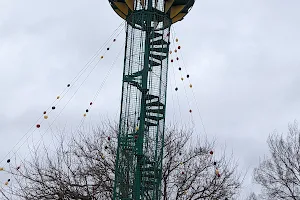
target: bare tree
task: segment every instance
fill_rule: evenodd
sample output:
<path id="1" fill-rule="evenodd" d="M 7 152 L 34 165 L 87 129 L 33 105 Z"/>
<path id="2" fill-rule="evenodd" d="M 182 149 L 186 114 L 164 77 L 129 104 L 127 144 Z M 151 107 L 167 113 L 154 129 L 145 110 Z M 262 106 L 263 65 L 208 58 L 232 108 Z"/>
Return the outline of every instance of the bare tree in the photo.
<path id="1" fill-rule="evenodd" d="M 258 200 L 259 199 L 257 195 L 256 194 L 252 192 L 253 193 L 249 193 L 251 194 L 245 199 L 248 200 Z"/>
<path id="2" fill-rule="evenodd" d="M 262 194 L 265 199 L 280 200 L 284 199 L 289 200 L 300 200 L 300 133 L 297 122 L 293 124 L 289 125 L 289 130 L 286 137 L 275 132 L 270 135 L 268 141 L 270 156 L 265 158 L 254 171 L 254 178 L 256 182 L 262 186 Z"/>
<path id="3" fill-rule="evenodd" d="M 20 169 L 11 169 L 14 178 L 6 192 L 14 195 L 15 199 L 37 200 L 58 199 L 83 199 L 111 199 L 113 190 L 114 172 L 118 130 L 116 125 L 107 124 L 95 130 L 93 134 L 85 134 L 81 133 L 79 137 L 72 138 L 71 142 L 66 142 L 62 137 L 60 145 L 54 154 L 50 152 L 45 148 L 42 154 L 37 148 L 34 152 L 31 160 L 24 163 Z M 170 128 L 166 130 L 165 139 L 165 146 L 163 162 L 162 195 L 162 200 L 201 199 L 221 200 L 232 199 L 237 195 L 241 186 L 240 176 L 236 172 L 236 164 L 233 160 L 225 158 L 224 154 L 217 156 L 212 155 L 213 144 L 203 140 L 192 143 L 190 139 L 192 134 L 190 131 L 179 130 L 175 128 Z"/>

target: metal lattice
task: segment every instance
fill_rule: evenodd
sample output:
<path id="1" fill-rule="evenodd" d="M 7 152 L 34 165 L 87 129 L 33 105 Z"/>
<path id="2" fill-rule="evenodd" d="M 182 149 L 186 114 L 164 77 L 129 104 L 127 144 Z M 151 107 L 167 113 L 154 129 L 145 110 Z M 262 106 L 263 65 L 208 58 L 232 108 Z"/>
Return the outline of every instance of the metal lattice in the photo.
<path id="1" fill-rule="evenodd" d="M 160 199 L 161 192 L 160 187 L 161 181 L 165 118 L 168 63 L 170 25 L 181 18 L 173 20 L 181 12 L 187 10 L 186 5 L 179 9 L 175 17 L 174 10 L 169 11 L 172 5 L 176 5 L 176 1 L 191 1 L 189 0 L 170 0 L 167 2 L 164 0 L 109 0 L 113 8 L 122 18 L 127 20 L 126 37 L 126 47 L 125 51 L 120 122 L 116 163 L 114 193 L 113 199 L 118 200 L 133 200 L 147 199 L 155 200 Z"/>

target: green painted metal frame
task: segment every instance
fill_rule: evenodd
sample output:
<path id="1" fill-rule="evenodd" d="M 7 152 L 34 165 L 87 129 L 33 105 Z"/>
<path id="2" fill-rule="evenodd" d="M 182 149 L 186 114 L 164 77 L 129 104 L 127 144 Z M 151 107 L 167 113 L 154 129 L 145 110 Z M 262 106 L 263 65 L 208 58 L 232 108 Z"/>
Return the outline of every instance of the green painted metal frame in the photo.
<path id="1" fill-rule="evenodd" d="M 130 60 L 134 51 L 132 44 L 135 44 L 135 40 L 139 40 L 141 38 L 134 38 L 134 28 L 127 22 L 124 64 L 120 120 L 117 153 L 115 171 L 115 181 L 113 195 L 113 200 L 138 200 L 143 199 L 152 200 L 156 200 L 160 199 L 161 193 L 161 185 L 164 132 L 165 120 L 166 97 L 169 42 L 164 47 L 163 42 L 163 33 L 167 32 L 169 33 L 171 22 L 167 14 L 164 17 L 169 20 L 169 26 L 159 33 L 155 32 L 155 28 L 151 27 L 153 15 L 157 14 L 152 7 L 152 0 L 148 0 L 148 8 L 143 11 L 139 10 L 139 14 L 130 18 L 139 17 L 143 17 L 139 20 L 145 21 L 146 29 L 141 31 L 143 41 L 139 43 L 144 44 L 143 51 L 137 53 L 144 53 L 143 64 L 143 68 L 134 73 L 140 74 L 140 83 L 133 81 L 132 65 Z M 154 67 L 160 67 L 159 81 L 153 86 L 149 77 L 152 71 L 154 60 L 150 60 L 151 52 L 154 48 L 155 33 L 158 34 L 162 33 L 162 39 L 157 43 L 161 43 L 161 50 L 157 50 L 160 54 L 161 64 Z M 134 131 L 137 122 L 132 125 L 128 122 L 131 106 L 131 101 L 134 101 L 134 97 L 127 97 L 131 90 L 140 91 L 141 95 L 139 103 L 136 105 L 139 110 L 139 117 L 138 130 Z M 156 119 L 157 123 L 156 128 L 152 129 L 153 137 L 149 139 L 150 135 L 149 129 L 153 126 L 154 122 L 150 123 L 147 119 Z M 153 149 L 148 150 L 145 142 L 151 139 L 156 141 L 152 145 Z M 157 96 L 151 97 L 149 90 L 159 88 Z M 143 177 L 146 168 L 152 173 L 146 175 L 150 177 Z M 149 102 L 149 98 L 157 98 L 157 102 Z M 153 103 L 157 105 L 156 109 L 149 109 Z M 135 92 L 133 96 L 137 97 L 139 92 Z M 159 109 L 160 102 L 164 107 Z M 167 56 L 161 56 L 164 51 Z M 152 185 L 145 185 L 148 181 Z M 163 103 L 159 100 L 163 98 Z M 157 112 L 156 117 L 153 113 Z M 125 150 L 130 148 L 132 151 Z M 152 161 L 149 159 L 153 156 Z M 130 142 L 127 138 L 131 138 Z M 149 153 L 152 150 L 154 151 Z"/>

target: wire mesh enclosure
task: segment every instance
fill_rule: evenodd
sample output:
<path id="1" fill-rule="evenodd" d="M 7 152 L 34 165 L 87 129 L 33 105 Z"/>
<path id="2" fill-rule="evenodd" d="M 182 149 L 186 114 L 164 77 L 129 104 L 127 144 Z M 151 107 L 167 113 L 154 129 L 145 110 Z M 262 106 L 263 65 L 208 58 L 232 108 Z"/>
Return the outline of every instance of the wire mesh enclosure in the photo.
<path id="1" fill-rule="evenodd" d="M 162 163 L 164 140 L 164 131 L 166 104 L 167 76 L 168 68 L 168 60 L 170 28 L 171 24 L 181 20 L 186 14 L 195 0 L 109 0 L 112 7 L 118 15 L 127 21 L 126 36 L 126 42 L 123 77 L 122 95 L 118 143 L 115 173 L 115 179 L 113 200 L 160 200 L 161 190 Z"/>

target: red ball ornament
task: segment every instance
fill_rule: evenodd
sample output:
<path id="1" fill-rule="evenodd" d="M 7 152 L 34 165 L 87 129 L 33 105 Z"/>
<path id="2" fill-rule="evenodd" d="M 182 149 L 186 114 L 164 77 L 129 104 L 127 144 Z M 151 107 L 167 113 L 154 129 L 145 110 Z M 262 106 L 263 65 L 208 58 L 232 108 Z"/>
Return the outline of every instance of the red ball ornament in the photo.
<path id="1" fill-rule="evenodd" d="M 46 111 L 44 111 L 43 114 L 46 114 Z"/>
<path id="2" fill-rule="evenodd" d="M 171 59 L 171 62 L 173 62 L 173 59 Z"/>
<path id="3" fill-rule="evenodd" d="M 213 155 L 213 151 L 210 151 L 210 154 Z"/>
<path id="4" fill-rule="evenodd" d="M 138 137 L 138 135 L 135 135 L 134 138 L 137 139 Z"/>
<path id="5" fill-rule="evenodd" d="M 90 106 L 91 105 L 94 103 L 90 102 Z"/>
<path id="6" fill-rule="evenodd" d="M 184 172 L 181 173 L 184 174 Z"/>
<path id="7" fill-rule="evenodd" d="M 177 60 L 179 60 L 178 56 L 176 59 Z"/>
<path id="8" fill-rule="evenodd" d="M 108 138 L 109 142 L 111 138 L 109 136 Z"/>
<path id="9" fill-rule="evenodd" d="M 40 124 L 37 124 L 36 127 L 39 128 L 40 128 Z"/>
<path id="10" fill-rule="evenodd" d="M 178 46 L 178 49 L 182 48 L 180 47 L 182 46 Z"/>
<path id="11" fill-rule="evenodd" d="M 218 177 L 222 176 L 220 175 L 222 174 L 217 174 Z"/>
<path id="12" fill-rule="evenodd" d="M 189 110 L 190 114 L 192 111 L 193 110 Z"/>
<path id="13" fill-rule="evenodd" d="M 18 170 L 20 169 L 20 166 L 19 166 L 15 169 Z"/>
<path id="14" fill-rule="evenodd" d="M 115 39 L 112 41 L 115 42 L 117 40 Z"/>

